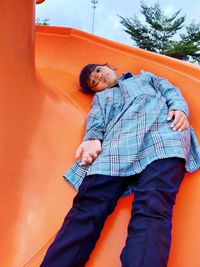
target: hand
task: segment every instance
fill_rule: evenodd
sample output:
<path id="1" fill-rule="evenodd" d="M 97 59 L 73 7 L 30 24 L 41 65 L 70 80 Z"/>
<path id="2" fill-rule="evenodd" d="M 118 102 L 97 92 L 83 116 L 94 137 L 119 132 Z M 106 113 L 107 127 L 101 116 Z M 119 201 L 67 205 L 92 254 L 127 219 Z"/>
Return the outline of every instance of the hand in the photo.
<path id="1" fill-rule="evenodd" d="M 81 163 L 80 161 L 80 166 L 85 166 L 90 164 L 96 159 L 98 155 L 101 151 L 101 144 L 100 140 L 90 140 L 88 141 L 84 141 L 78 148 L 76 152 L 76 157 L 77 159 L 82 158 Z"/>
<path id="2" fill-rule="evenodd" d="M 172 124 L 171 125 L 171 126 L 174 131 L 179 130 L 177 131 L 182 131 L 186 129 L 189 125 L 189 122 L 187 117 L 185 113 L 179 110 L 173 110 L 169 111 L 167 119 L 168 120 L 174 119 Z"/>

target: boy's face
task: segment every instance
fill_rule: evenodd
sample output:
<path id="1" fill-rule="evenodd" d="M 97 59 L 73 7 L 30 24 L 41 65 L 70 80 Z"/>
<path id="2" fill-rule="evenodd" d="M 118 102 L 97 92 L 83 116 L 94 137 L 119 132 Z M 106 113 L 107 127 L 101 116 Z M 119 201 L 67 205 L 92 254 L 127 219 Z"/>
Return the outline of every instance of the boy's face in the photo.
<path id="1" fill-rule="evenodd" d="M 113 85 L 117 82 L 118 78 L 118 77 L 115 71 L 107 66 L 106 65 L 104 66 L 97 66 L 94 71 L 90 74 L 88 81 L 88 85 L 92 91 L 97 92 L 101 91 Z"/>

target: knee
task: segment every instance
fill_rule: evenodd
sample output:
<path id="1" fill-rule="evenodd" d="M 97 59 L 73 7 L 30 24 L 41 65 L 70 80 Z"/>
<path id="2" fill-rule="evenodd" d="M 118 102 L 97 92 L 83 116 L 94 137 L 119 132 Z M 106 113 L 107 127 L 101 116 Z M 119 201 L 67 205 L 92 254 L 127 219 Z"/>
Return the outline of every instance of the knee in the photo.
<path id="1" fill-rule="evenodd" d="M 156 187 L 155 189 L 147 190 L 140 190 L 135 192 L 135 196 L 133 204 L 132 215 L 132 216 L 136 217 L 137 216 L 144 216 L 147 218 L 149 218 L 161 220 L 167 220 L 167 221 L 171 220 L 173 206 L 175 202 L 176 192 L 158 189 Z"/>

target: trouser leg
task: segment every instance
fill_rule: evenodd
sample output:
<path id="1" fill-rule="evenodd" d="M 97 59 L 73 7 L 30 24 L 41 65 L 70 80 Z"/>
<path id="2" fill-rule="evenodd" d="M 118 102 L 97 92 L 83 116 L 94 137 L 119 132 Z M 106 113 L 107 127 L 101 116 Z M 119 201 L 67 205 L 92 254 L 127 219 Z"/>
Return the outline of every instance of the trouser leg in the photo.
<path id="1" fill-rule="evenodd" d="M 81 185 L 78 193 L 74 199 L 72 207 L 65 219 L 63 224 L 54 241 L 48 250 L 41 267 L 83 267 L 87 261 L 91 252 L 92 251 L 99 236 L 104 223 L 107 217 L 114 209 L 119 198 L 127 186 L 127 180 L 119 177 L 113 177 L 102 175 L 92 175 L 86 177 Z"/>
<path id="2" fill-rule="evenodd" d="M 128 234 L 125 247 L 124 248 L 121 255 L 122 267 L 166 267 L 169 254 L 171 239 L 171 228 L 172 210 L 178 190 L 185 173 L 184 160 L 176 158 L 170 158 L 155 161 L 148 166 L 139 176 L 133 203 L 131 219 L 128 228 Z"/>

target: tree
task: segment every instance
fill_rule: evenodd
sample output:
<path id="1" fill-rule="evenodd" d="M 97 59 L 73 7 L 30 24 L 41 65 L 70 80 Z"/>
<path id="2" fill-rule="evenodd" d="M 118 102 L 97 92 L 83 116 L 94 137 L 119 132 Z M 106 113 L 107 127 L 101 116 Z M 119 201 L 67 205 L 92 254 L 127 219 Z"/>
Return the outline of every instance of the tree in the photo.
<path id="1" fill-rule="evenodd" d="M 47 18 L 42 20 L 42 22 L 38 17 L 36 20 L 36 24 L 39 25 L 46 25 L 44 26 L 49 25 L 51 25 L 49 23 L 49 19 Z"/>
<path id="2" fill-rule="evenodd" d="M 177 32 L 184 27 L 183 23 L 185 22 L 185 16 L 179 17 L 181 10 L 179 10 L 169 17 L 165 15 L 158 3 L 152 6 L 148 6 L 141 2 L 141 13 L 145 16 L 146 23 L 142 23 L 136 15 L 132 18 L 126 18 L 119 16 L 121 19 L 120 23 L 126 28 L 124 31 L 131 35 L 131 38 L 134 42 L 134 44 L 143 49 L 154 52 L 166 55 L 183 60 L 194 60 L 200 63 L 200 24 L 191 23 L 190 25 L 186 27 L 186 33 L 180 34 L 177 41 Z"/>

